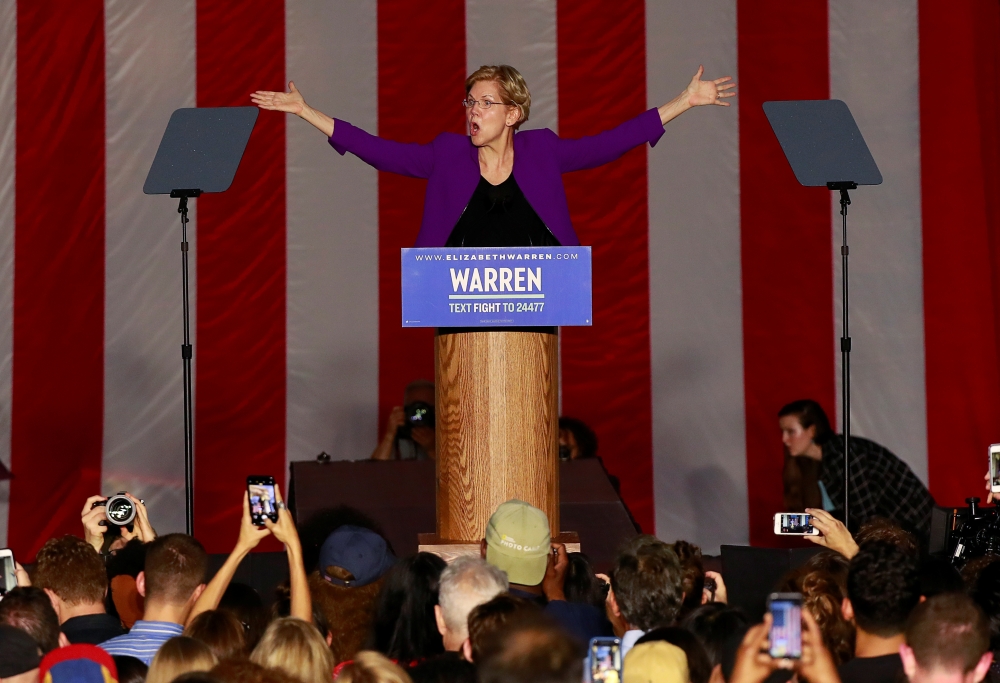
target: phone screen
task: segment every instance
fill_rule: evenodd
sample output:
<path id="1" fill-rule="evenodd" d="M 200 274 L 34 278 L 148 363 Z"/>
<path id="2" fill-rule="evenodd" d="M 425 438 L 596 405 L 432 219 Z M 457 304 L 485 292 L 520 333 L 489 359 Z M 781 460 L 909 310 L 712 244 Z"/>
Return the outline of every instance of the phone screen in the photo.
<path id="1" fill-rule="evenodd" d="M 780 516 L 780 533 L 784 534 L 799 535 L 813 534 L 813 528 L 811 524 L 811 515 L 803 513 L 782 513 Z"/>
<path id="2" fill-rule="evenodd" d="M 264 517 L 268 517 L 275 523 L 278 518 L 275 490 L 273 478 L 267 477 L 248 478 L 247 486 L 249 497 L 249 502 L 252 522 L 259 527 L 263 525 Z"/>
<path id="3" fill-rule="evenodd" d="M 0 571 L 2 571 L 2 585 L 0 585 L 0 596 L 4 595 L 10 590 L 17 586 L 16 570 L 15 563 L 12 553 L 5 549 L 0 552 Z"/>
<path id="4" fill-rule="evenodd" d="M 801 657 L 801 601 L 790 599 L 777 599 L 770 602 L 770 611 L 772 615 L 772 624 L 770 632 L 770 654 L 772 658 L 781 659 L 797 659 Z"/>
<path id="5" fill-rule="evenodd" d="M 990 475 L 991 477 L 991 488 L 994 490 L 1000 490 L 1000 448 L 994 450 L 992 447 L 990 451 L 991 465 Z"/>
<path id="6" fill-rule="evenodd" d="M 621 679 L 621 665 L 620 642 L 617 638 L 595 638 L 591 641 L 590 648 L 591 678 L 592 683 L 618 683 Z"/>

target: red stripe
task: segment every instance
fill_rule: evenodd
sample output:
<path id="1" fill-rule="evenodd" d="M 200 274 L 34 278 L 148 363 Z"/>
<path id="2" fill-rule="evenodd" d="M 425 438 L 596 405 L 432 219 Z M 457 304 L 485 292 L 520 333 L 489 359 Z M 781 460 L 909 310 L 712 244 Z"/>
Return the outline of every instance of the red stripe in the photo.
<path id="1" fill-rule="evenodd" d="M 466 75 L 465 0 L 380 0 L 378 4 L 378 135 L 403 142 L 428 143 L 441 132 L 464 133 L 464 117 L 460 102 L 464 96 L 464 82 Z M 405 385 L 416 379 L 434 379 L 433 330 L 401 328 L 400 248 L 412 246 L 420 226 L 426 181 L 380 172 L 379 177 L 379 400 L 378 425 L 380 431 L 392 407 L 402 402 Z"/>
<path id="2" fill-rule="evenodd" d="M 17 23 L 16 213 L 15 218 L 13 344 L 14 349 L 11 442 L 13 480 L 11 484 L 9 542 L 22 561 L 30 560 L 43 542 L 54 535 L 79 534 L 79 511 L 86 497 L 100 492 L 103 424 L 105 173 L 105 44 L 102 0 L 60 0 L 46 3 L 18 2 Z"/>
<path id="3" fill-rule="evenodd" d="M 195 532 L 211 553 L 230 550 L 238 530 L 242 502 L 240 494 L 248 474 L 268 474 L 284 485 L 286 404 L 286 249 L 285 114 L 261 112 L 233 185 L 227 192 L 197 199 L 197 270 L 196 403 Z M 252 91 L 285 89 L 285 48 L 284 3 L 271 0 L 199 0 L 197 7 L 197 106 L 247 106 Z"/>
<path id="4" fill-rule="evenodd" d="M 642 146 L 610 165 L 564 177 L 574 226 L 583 244 L 593 245 L 594 327 L 562 329 L 562 375 L 563 413 L 585 420 L 598 434 L 599 450 L 609 471 L 620 478 L 622 495 L 634 516 L 646 532 L 653 533 L 655 521 L 652 481 L 652 424 L 650 370 L 647 183 L 646 146 Z M 599 0 L 561 0 L 557 6 L 559 107 L 559 134 L 565 137 L 578 137 L 610 128 L 646 110 L 645 10 L 643 0 L 624 0 L 613 4 Z"/>
<path id="5" fill-rule="evenodd" d="M 830 191 L 822 188 L 803 188 L 797 183 L 762 110 L 762 103 L 769 100 L 826 99 L 829 95 L 827 2 L 788 3 L 782 0 L 739 0 L 738 7 L 739 115 L 743 318 L 748 491 L 751 543 L 773 544 L 772 515 L 781 509 L 783 452 L 777 425 L 777 412 L 786 402 L 807 397 L 820 401 L 833 421 L 836 411 L 831 215 Z"/>
<path id="6" fill-rule="evenodd" d="M 943 3 L 920 1 L 919 19 L 923 261 L 928 444 L 928 469 L 931 491 L 940 505 L 962 505 L 966 495 L 980 495 L 981 479 L 987 467 L 987 445 L 1000 440 L 1000 374 L 997 355 L 1000 312 L 1000 205 L 997 201 L 1000 172 L 998 167 L 1000 122 L 996 84 L 1000 69 L 1000 10 L 997 3 Z M 965 93 L 959 98 L 942 93 Z"/>

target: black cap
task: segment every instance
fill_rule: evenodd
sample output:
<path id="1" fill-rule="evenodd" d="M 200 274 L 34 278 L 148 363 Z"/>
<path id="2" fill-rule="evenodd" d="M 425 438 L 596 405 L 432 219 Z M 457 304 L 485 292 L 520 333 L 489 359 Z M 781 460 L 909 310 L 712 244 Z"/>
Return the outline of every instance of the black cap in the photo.
<path id="1" fill-rule="evenodd" d="M 8 678 L 28 672 L 39 667 L 41 659 L 40 648 L 34 639 L 27 633 L 17 628 L 6 625 L 0 625 L 0 678 Z"/>

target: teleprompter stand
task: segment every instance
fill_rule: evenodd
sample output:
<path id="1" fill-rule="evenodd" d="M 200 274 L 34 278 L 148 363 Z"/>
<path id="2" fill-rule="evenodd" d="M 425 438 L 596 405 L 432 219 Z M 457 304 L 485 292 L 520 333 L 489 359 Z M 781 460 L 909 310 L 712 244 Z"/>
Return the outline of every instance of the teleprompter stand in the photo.
<path id="1" fill-rule="evenodd" d="M 183 343 L 181 349 L 183 369 L 183 384 L 186 532 L 193 536 L 193 415 L 191 362 L 194 354 L 190 338 L 189 277 L 187 228 L 188 219 L 188 200 L 204 193 L 222 192 L 230 188 L 258 115 L 257 107 L 225 107 L 221 108 L 184 108 L 173 111 L 142 190 L 146 194 L 166 194 L 179 200 L 178 212 L 181 217 L 181 231 L 183 319 Z"/>
<path id="2" fill-rule="evenodd" d="M 842 415 L 844 450 L 844 525 L 848 526 L 849 506 L 850 393 L 850 364 L 851 338 L 849 334 L 847 212 L 851 202 L 848 191 L 863 185 L 881 185 L 882 176 L 846 103 L 839 100 L 805 100 L 801 101 L 772 101 L 763 103 L 764 112 L 799 183 L 804 186 L 824 186 L 839 193 L 842 221 L 842 335 L 840 339 L 842 362 Z"/>

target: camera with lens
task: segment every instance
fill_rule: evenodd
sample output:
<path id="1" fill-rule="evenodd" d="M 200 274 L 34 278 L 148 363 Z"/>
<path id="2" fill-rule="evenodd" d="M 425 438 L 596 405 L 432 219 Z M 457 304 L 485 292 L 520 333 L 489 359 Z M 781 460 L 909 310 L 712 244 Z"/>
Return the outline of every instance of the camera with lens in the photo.
<path id="1" fill-rule="evenodd" d="M 965 510 L 958 508 L 951 510 L 947 524 L 947 549 L 954 565 L 961 567 L 971 560 L 988 555 L 1000 555 L 1000 516 L 996 507 L 985 509 L 979 506 L 980 500 L 977 496 L 965 499 L 968 506 Z"/>
<path id="2" fill-rule="evenodd" d="M 135 504 L 126 494 L 126 492 L 121 491 L 104 501 L 97 501 L 93 503 L 92 508 L 100 507 L 105 507 L 105 512 L 107 523 L 102 525 L 109 525 L 113 527 L 126 527 L 131 533 L 133 530 L 133 523 L 137 512 Z"/>
<path id="3" fill-rule="evenodd" d="M 413 427 L 425 427 L 433 429 L 435 425 L 435 420 L 434 407 L 425 402 L 419 401 L 404 405 L 405 423 L 397 429 L 397 439 L 410 439 Z"/>

